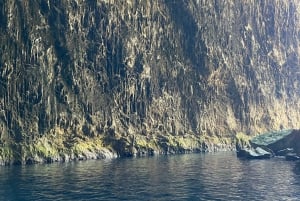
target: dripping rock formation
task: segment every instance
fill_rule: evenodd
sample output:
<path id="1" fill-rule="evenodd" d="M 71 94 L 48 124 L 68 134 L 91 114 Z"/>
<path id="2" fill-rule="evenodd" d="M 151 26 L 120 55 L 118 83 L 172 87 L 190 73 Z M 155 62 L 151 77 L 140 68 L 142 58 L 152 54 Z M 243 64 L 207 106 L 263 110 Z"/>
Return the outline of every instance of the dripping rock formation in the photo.
<path id="1" fill-rule="evenodd" d="M 300 6 L 298 0 L 265 0 L 257 1 L 215 0 L 155 0 L 151 1 L 139 0 L 67 0 L 63 1 L 55 0 L 25 1 L 8 0 L 0 2 L 0 164 L 64 161 L 76 159 L 116 157 L 160 153 L 179 153 L 227 149 L 232 147 L 232 140 L 237 132 L 242 132 L 248 135 L 286 128 L 300 128 L 300 70 L 299 66 L 300 44 Z"/>

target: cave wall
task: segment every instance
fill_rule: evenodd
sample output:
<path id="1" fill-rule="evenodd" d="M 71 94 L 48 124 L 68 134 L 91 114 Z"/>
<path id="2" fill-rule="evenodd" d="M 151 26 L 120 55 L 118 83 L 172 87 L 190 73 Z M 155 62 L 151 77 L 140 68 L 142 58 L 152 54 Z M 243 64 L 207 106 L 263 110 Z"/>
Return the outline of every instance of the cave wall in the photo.
<path id="1" fill-rule="evenodd" d="M 299 63 L 300 45 L 299 18 L 300 8 L 297 0 L 266 0 L 258 1 L 215 0 L 156 0 L 152 1 L 136 0 L 105 0 L 27 1 L 8 0 L 0 2 L 0 131 L 2 144 L 11 141 L 30 143 L 43 136 L 60 132 L 67 136 L 126 136 L 132 134 L 151 136 L 167 135 L 182 136 L 189 134 L 199 136 L 215 136 L 222 137 L 231 136 L 238 132 L 253 134 L 281 128 L 298 128 L 300 123 L 299 81 L 300 72 Z"/>

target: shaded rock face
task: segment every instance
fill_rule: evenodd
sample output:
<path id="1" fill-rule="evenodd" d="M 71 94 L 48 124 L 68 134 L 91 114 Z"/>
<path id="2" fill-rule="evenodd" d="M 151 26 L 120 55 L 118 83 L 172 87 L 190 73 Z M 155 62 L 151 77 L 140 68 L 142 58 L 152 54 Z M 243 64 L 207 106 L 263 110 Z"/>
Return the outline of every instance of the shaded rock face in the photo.
<path id="1" fill-rule="evenodd" d="M 261 146 L 262 147 L 266 147 L 272 150 L 274 154 L 279 155 L 284 155 L 282 156 L 292 153 L 294 153 L 300 156 L 300 130 L 285 130 L 283 131 L 273 132 L 265 134 L 258 136 L 251 140 L 251 143 L 253 147 L 257 147 Z"/>
<path id="2" fill-rule="evenodd" d="M 268 159 L 272 157 L 273 156 L 272 153 L 269 152 L 265 150 L 260 147 L 256 147 L 255 149 L 241 149 L 237 150 L 237 157 L 247 159 Z"/>
<path id="3" fill-rule="evenodd" d="M 299 127 L 300 115 L 297 111 L 300 107 L 299 30 L 299 4 L 297 0 L 263 0 L 258 3 L 254 1 L 221 1 L 200 0 L 186 1 L 157 0 L 153 1 L 133 0 L 122 1 L 110 0 L 86 1 L 77 0 L 55 1 L 20 1 L 8 0 L 0 2 L 0 126 L 1 142 L 5 148 L 9 145 L 8 152 L 3 151 L 3 158 L 13 158 L 21 154 L 10 153 L 11 144 L 20 147 L 22 157 L 36 149 L 36 155 L 51 153 L 53 146 L 58 154 L 65 152 L 71 156 L 78 144 L 96 138 L 103 142 L 94 145 L 106 147 L 119 153 L 153 152 L 153 148 L 163 152 L 186 150 L 207 150 L 219 142 L 211 141 L 212 146 L 208 146 L 207 140 L 214 137 L 222 139 L 230 137 L 236 132 L 254 133 L 286 127 Z"/>
<path id="4" fill-rule="evenodd" d="M 239 145 L 242 143 L 237 143 L 236 146 L 237 156 L 241 158 L 253 159 L 268 158 L 275 156 L 285 156 L 287 160 L 300 160 L 300 130 L 291 129 L 289 130 L 285 130 L 275 131 L 259 135 L 249 140 L 248 146 L 243 146 Z"/>

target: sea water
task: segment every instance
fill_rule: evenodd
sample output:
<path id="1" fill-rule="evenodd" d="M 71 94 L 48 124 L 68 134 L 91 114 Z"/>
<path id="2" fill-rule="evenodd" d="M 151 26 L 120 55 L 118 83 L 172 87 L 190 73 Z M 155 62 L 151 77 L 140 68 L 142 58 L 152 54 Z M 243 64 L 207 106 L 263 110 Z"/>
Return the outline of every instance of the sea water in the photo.
<path id="1" fill-rule="evenodd" d="M 0 167 L 0 200 L 6 201 L 20 200 L 24 201 L 40 200 L 44 201 L 53 200 L 110 200 L 114 201 L 123 200 L 155 201 L 164 200 L 275 200 L 300 200 L 300 164 L 279 158 L 275 158 L 268 160 L 241 160 L 237 158 L 234 152 L 220 152 L 218 153 L 194 154 L 159 156 L 136 158 L 127 158 L 108 160 L 96 160 L 38 165 Z"/>

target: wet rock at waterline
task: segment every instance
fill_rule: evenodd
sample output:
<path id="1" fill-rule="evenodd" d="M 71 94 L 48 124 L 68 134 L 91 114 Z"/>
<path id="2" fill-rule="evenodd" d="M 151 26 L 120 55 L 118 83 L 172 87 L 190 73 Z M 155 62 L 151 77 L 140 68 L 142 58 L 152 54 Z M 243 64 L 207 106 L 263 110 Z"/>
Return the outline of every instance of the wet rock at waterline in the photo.
<path id="1" fill-rule="evenodd" d="M 252 159 L 268 159 L 272 157 L 272 153 L 269 152 L 265 150 L 260 147 L 258 147 L 254 149 L 250 148 L 252 149 L 241 149 L 237 151 L 237 156 L 241 158 Z"/>
<path id="2" fill-rule="evenodd" d="M 300 160 L 300 156 L 295 153 L 289 153 L 285 155 L 285 159 L 289 161 L 295 161 Z"/>
<path id="3" fill-rule="evenodd" d="M 237 151 L 237 156 L 243 158 L 252 159 L 259 158 L 263 158 L 268 155 L 267 159 L 273 156 L 284 156 L 288 160 L 300 160 L 300 130 L 290 129 L 292 130 L 285 130 L 275 131 L 259 135 L 249 140 L 247 147 L 242 147 L 238 144 L 236 145 Z"/>

